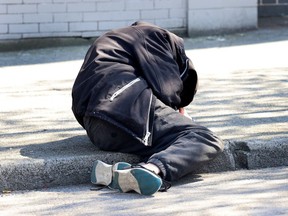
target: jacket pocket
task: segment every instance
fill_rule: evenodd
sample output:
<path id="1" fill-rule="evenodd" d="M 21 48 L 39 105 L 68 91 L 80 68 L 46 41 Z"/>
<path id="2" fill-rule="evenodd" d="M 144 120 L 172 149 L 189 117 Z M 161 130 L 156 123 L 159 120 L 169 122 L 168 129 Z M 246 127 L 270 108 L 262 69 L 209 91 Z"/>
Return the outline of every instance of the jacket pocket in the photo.
<path id="1" fill-rule="evenodd" d="M 112 95 L 109 100 L 112 101 L 118 96 L 126 90 L 132 86 L 136 83 L 140 81 L 140 78 L 137 78 L 133 80 L 128 83 L 112 94 Z"/>

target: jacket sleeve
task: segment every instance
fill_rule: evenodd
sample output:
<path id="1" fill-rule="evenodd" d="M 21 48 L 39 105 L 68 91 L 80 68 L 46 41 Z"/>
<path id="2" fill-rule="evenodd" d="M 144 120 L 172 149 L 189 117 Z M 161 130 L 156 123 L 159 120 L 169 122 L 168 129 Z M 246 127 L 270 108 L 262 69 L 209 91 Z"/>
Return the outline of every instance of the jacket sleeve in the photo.
<path id="1" fill-rule="evenodd" d="M 176 61 L 173 56 L 173 52 L 165 35 L 161 33 L 156 31 L 152 31 L 149 36 L 144 36 L 140 39 L 138 44 L 135 45 L 136 61 L 141 72 L 141 76 L 146 80 L 149 86 L 152 90 L 155 96 L 167 105 L 173 108 L 179 107 L 181 100 L 181 94 L 183 87 L 183 83 L 181 79 L 178 65 Z"/>

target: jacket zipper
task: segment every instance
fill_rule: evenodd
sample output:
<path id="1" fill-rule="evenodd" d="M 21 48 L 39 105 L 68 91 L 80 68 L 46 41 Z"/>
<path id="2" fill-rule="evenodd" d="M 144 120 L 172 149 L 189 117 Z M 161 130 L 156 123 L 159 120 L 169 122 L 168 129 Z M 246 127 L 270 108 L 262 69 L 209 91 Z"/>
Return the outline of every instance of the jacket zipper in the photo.
<path id="1" fill-rule="evenodd" d="M 152 103 L 152 96 L 153 96 L 151 92 L 151 94 L 149 103 L 148 112 L 146 126 L 146 133 L 143 139 L 144 145 L 147 146 L 148 146 L 148 140 L 151 134 L 151 132 L 149 130 L 150 114 L 150 111 Z"/>
<path id="2" fill-rule="evenodd" d="M 183 72 L 182 72 L 180 76 L 182 79 L 183 76 L 186 72 L 188 68 L 189 64 L 189 59 L 187 59 L 185 63 L 185 68 Z"/>
<path id="3" fill-rule="evenodd" d="M 137 78 L 133 80 L 132 81 L 125 85 L 121 88 L 115 92 L 114 92 L 110 98 L 111 103 L 118 95 L 119 95 L 124 91 L 130 87 L 134 84 L 140 81 L 140 78 Z"/>

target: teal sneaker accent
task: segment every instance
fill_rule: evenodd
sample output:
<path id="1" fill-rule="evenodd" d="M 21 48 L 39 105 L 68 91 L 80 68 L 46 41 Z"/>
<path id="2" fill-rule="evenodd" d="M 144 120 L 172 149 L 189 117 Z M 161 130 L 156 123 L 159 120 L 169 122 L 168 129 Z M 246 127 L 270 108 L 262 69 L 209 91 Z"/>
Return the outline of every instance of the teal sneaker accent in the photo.
<path id="1" fill-rule="evenodd" d="M 107 186 L 111 189 L 116 189 L 118 188 L 117 184 L 114 179 L 115 179 L 115 171 L 119 170 L 123 170 L 128 168 L 131 167 L 131 164 L 124 162 L 119 162 L 115 164 L 112 168 L 112 178 L 111 183 Z"/>
<path id="2" fill-rule="evenodd" d="M 158 191 L 161 188 L 162 184 L 162 179 L 157 175 L 151 171 L 148 170 L 140 167 L 136 167 L 138 168 L 132 168 L 121 170 L 116 170 L 114 173 L 113 182 L 114 180 L 114 187 L 120 191 L 123 192 L 135 191 L 136 192 L 143 195 L 152 195 Z"/>

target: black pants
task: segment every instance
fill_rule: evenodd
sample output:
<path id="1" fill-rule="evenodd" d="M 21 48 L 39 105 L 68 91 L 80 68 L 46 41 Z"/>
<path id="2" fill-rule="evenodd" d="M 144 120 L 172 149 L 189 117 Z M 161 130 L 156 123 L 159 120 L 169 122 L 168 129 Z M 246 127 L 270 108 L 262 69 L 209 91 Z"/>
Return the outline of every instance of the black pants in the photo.
<path id="1" fill-rule="evenodd" d="M 206 128 L 195 123 L 188 118 L 162 103 L 160 100 L 156 99 L 155 112 L 153 130 L 152 146 L 145 146 L 114 126 L 102 120 L 91 117 L 84 117 L 84 125 L 89 137 L 94 144 L 101 149 L 109 151 L 113 151 L 136 154 L 147 158 L 147 163 L 152 163 L 159 167 L 165 180 L 174 181 L 198 168 L 207 162 L 215 158 L 223 149 L 223 143 L 216 135 Z"/>

